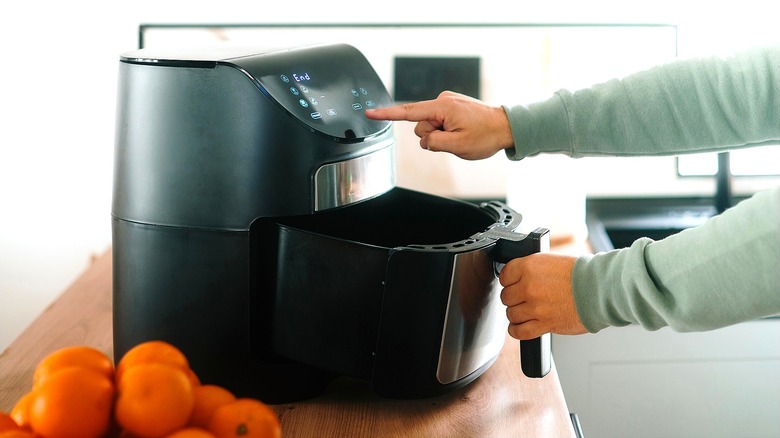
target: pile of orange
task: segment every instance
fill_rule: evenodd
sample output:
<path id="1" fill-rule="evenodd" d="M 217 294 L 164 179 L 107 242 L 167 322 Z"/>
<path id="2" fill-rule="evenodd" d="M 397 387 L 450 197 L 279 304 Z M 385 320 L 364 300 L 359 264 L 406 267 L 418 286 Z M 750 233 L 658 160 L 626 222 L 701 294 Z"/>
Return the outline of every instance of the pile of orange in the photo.
<path id="1" fill-rule="evenodd" d="M 281 428 L 275 412 L 267 405 L 258 400 L 247 398 L 238 398 L 221 386 L 201 383 L 184 354 L 174 346 L 164 341 L 150 341 L 138 345 L 126 353 L 116 365 L 103 353 L 91 347 L 81 346 L 67 347 L 50 354 L 39 363 L 34 372 L 31 390 L 20 399 L 9 414 L 0 412 L 0 438 L 100 438 L 117 436 L 123 438 L 277 438 L 281 436 Z"/>

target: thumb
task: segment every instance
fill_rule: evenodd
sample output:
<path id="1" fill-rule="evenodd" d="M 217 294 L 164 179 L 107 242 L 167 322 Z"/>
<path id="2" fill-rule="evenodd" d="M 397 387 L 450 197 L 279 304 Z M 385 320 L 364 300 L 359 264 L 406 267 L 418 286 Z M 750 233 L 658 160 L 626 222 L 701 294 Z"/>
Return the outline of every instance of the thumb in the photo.
<path id="1" fill-rule="evenodd" d="M 464 144 L 463 136 L 460 132 L 438 129 L 430 132 L 424 137 L 421 138 L 421 146 L 429 150 L 439 152 L 448 152 L 456 155 L 462 157 L 464 150 L 467 154 L 469 148 Z"/>
<path id="2" fill-rule="evenodd" d="M 518 324 L 510 323 L 508 330 L 509 335 L 514 338 L 520 340 L 528 340 L 536 338 L 548 332 L 548 330 L 544 328 L 540 322 L 536 320 L 532 320 Z"/>
<path id="3" fill-rule="evenodd" d="M 420 144 L 423 148 L 433 151 L 446 151 L 447 149 L 448 139 L 451 133 L 444 131 L 436 129 L 429 132 L 425 136 L 421 137 Z"/>

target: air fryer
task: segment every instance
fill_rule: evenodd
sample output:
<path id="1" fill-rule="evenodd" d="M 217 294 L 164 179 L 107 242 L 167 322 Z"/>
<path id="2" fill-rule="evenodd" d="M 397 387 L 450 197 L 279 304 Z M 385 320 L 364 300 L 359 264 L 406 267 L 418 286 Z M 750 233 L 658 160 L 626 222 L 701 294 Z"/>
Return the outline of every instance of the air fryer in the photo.
<path id="1" fill-rule="evenodd" d="M 429 397 L 459 388 L 479 377 L 496 359 L 506 337 L 505 311 L 498 296 L 497 270 L 506 261 L 542 250 L 548 232 L 542 228 L 527 235 L 516 232 L 522 217 L 500 201 L 479 205 L 395 187 L 395 144 L 391 123 L 366 119 L 364 109 L 393 103 L 372 67 L 357 49 L 341 44 L 269 52 L 229 48 L 163 51 L 143 50 L 123 54 L 120 60 L 112 216 L 114 279 L 114 350 L 117 358 L 140 342 L 160 338 L 181 347 L 201 379 L 271 403 L 298 400 L 319 395 L 335 377 L 362 379 L 381 396 L 397 398 Z M 539 378 L 549 371 L 549 341 L 546 337 L 520 344 L 524 373 Z"/>

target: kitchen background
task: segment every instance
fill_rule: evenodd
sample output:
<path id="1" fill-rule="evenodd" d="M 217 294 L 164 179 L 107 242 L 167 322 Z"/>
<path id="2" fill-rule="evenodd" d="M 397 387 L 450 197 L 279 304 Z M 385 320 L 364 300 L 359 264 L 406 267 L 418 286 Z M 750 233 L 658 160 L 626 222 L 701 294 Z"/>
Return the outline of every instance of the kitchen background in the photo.
<path id="1" fill-rule="evenodd" d="M 597 62 L 567 61 L 554 70 L 570 69 L 566 76 L 529 79 L 522 70 L 505 72 L 500 78 L 484 75 L 485 100 L 509 104 L 545 97 L 556 87 L 576 88 L 672 58 L 727 53 L 746 47 L 778 41 L 780 34 L 767 2 L 750 0 L 734 3 L 691 1 L 623 2 L 617 1 L 496 1 L 477 6 L 447 8 L 438 3 L 400 0 L 384 4 L 350 0 L 331 2 L 301 0 L 292 2 L 192 1 L 155 1 L 111 2 L 78 0 L 69 2 L 41 1 L 3 4 L 0 35 L 3 51 L 0 90 L 0 212 L 0 351 L 4 350 L 41 311 L 89 265 L 91 259 L 109 249 L 115 97 L 118 54 L 138 47 L 138 28 L 141 23 L 246 23 L 379 24 L 384 23 L 555 24 L 672 24 L 672 40 L 665 26 L 652 32 L 659 37 L 637 52 L 648 56 L 625 58 L 632 51 L 624 46 L 614 59 L 600 55 Z M 481 164 L 419 151 L 409 126 L 399 125 L 399 184 L 441 194 L 478 198 L 507 195 L 530 220 L 583 236 L 584 195 L 711 194 L 713 187 L 712 178 L 695 178 L 679 182 L 669 160 L 647 160 L 639 168 L 610 162 L 581 165 L 563 157 L 540 158 L 533 163 L 506 163 L 502 156 Z M 395 32 L 393 49 L 438 54 L 441 34 Z M 590 183 L 552 190 L 553 198 L 537 199 L 521 188 L 563 180 L 575 175 Z M 537 63 L 541 58 L 509 40 L 493 39 L 479 42 L 510 59 L 516 55 Z M 753 178 L 735 182 L 736 189 L 746 194 L 778 181 Z M 780 424 L 773 423 L 763 430 L 780 432 Z M 768 370 L 776 382 L 780 373 L 776 366 Z M 555 37 L 540 37 L 540 41 L 555 44 Z M 571 403 L 578 403 L 576 394 L 566 394 Z M 615 398 L 613 393 L 596 395 Z M 588 54 L 584 50 L 569 56 Z M 778 343 L 776 334 L 768 340 Z"/>

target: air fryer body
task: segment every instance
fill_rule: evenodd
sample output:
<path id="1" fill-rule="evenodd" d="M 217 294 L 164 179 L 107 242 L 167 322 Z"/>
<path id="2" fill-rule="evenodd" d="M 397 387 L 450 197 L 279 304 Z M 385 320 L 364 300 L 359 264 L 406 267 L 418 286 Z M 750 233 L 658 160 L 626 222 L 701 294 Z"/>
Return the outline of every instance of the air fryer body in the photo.
<path id="1" fill-rule="evenodd" d="M 158 54 L 139 51 L 124 55 L 120 61 L 113 203 L 114 323 L 115 356 L 119 357 L 138 342 L 160 338 L 181 346 L 204 381 L 222 382 L 241 393 L 254 392 L 251 384 L 268 376 L 273 383 L 257 382 L 263 388 L 280 381 L 280 376 L 249 364 L 250 226 L 259 217 L 307 214 L 379 195 L 394 186 L 394 144 L 390 125 L 351 117 L 352 106 L 370 101 L 386 106 L 391 100 L 374 72 L 357 51 L 345 46 L 271 54 L 179 53 Z M 295 386 L 316 387 L 321 380 L 317 371 L 313 385 L 306 384 L 308 371 L 303 367 L 283 385 L 294 398 Z M 330 78 L 333 63 L 355 72 L 355 77 Z M 310 97 L 322 102 L 318 105 L 301 103 Z M 293 75 L 307 75 L 305 82 L 294 82 Z M 321 118 L 311 116 L 319 106 Z M 339 112 L 335 117 L 325 113 L 331 109 Z"/>
<path id="2" fill-rule="evenodd" d="M 391 99 L 373 69 L 357 50 L 344 44 L 265 53 L 238 51 L 152 52 L 144 50 L 123 55 L 120 61 L 112 216 L 113 242 L 114 352 L 117 359 L 136 344 L 156 338 L 171 342 L 183 350 L 202 381 L 224 385 L 239 395 L 255 396 L 273 404 L 316 396 L 337 375 L 368 380 L 378 394 L 391 397 L 428 397 L 467 384 L 489 367 L 503 345 L 505 322 L 490 254 L 499 239 L 511 235 L 521 218 L 502 204 L 476 205 L 395 188 L 395 145 L 390 123 L 366 119 L 364 108 L 391 105 Z"/>

